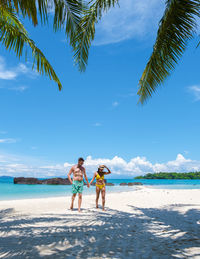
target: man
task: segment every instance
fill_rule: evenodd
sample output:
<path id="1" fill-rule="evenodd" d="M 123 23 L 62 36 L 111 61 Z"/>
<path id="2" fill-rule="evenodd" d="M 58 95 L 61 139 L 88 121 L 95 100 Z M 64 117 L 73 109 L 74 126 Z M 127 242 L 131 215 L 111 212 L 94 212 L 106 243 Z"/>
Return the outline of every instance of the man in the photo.
<path id="1" fill-rule="evenodd" d="M 84 162 L 84 160 L 83 158 L 79 158 L 78 160 L 78 164 L 73 166 L 72 167 L 69 172 L 68 174 L 68 178 L 70 182 L 72 185 L 72 199 L 70 209 L 73 210 L 74 202 L 77 192 L 78 194 L 78 211 L 80 212 L 81 210 L 82 194 L 84 182 L 83 181 L 83 175 L 87 183 L 87 185 L 88 189 L 90 185 L 89 184 L 85 169 L 83 166 Z M 71 175 L 72 173 L 73 175 L 73 180 L 72 182 Z"/>

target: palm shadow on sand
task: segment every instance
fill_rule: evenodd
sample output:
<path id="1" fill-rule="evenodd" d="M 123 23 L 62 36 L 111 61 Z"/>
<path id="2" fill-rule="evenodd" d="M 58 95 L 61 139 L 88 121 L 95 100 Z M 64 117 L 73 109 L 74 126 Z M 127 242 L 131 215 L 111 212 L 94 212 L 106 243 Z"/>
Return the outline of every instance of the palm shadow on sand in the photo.
<path id="1" fill-rule="evenodd" d="M 200 249 L 188 254 L 191 248 L 200 247 L 200 225 L 197 223 L 200 219 L 200 210 L 196 209 L 189 209 L 184 215 L 177 211 L 175 207 L 171 206 L 160 209 L 143 209 L 130 206 L 131 211 L 130 213 L 109 209 L 105 212 L 90 210 L 86 213 L 48 214 L 44 214 L 40 216 L 18 215 L 13 214 L 12 208 L 6 210 L 0 211 L 0 258 L 12 258 L 16 259 L 31 258 L 129 258 L 168 258 L 192 258 L 195 256 L 200 257 Z M 190 205 L 175 205 L 189 208 Z M 69 226 L 70 221 L 74 223 L 74 226 Z"/>

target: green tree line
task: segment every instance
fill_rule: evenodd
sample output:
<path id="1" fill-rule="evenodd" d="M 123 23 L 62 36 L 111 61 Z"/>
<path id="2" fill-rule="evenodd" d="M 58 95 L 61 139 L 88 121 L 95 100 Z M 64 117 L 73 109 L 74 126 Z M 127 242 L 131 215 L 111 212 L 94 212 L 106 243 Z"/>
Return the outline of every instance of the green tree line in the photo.
<path id="1" fill-rule="evenodd" d="M 170 172 L 172 173 L 164 172 L 161 172 L 157 173 L 149 173 L 143 176 L 138 176 L 133 179 L 200 179 L 200 172 L 196 172 L 182 173 Z"/>

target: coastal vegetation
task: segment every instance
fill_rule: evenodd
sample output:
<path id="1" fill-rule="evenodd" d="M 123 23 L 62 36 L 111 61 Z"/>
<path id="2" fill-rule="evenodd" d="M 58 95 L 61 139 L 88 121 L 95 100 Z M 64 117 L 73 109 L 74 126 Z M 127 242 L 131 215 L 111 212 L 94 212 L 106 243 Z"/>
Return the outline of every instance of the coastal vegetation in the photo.
<path id="1" fill-rule="evenodd" d="M 157 173 L 149 173 L 143 176 L 138 176 L 133 179 L 200 179 L 200 172 L 195 172 L 183 173 L 169 172 L 171 173 L 165 172 L 161 172 Z"/>

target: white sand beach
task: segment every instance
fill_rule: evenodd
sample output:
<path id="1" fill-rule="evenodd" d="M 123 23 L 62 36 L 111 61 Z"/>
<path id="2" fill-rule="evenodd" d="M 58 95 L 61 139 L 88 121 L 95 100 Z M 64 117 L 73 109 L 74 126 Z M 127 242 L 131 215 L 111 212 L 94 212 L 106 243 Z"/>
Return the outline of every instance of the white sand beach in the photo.
<path id="1" fill-rule="evenodd" d="M 0 258 L 102 258 L 168 258 L 200 258 L 200 190 L 165 190 L 142 187 L 136 191 L 120 193 L 115 193 L 107 194 L 106 199 L 106 212 L 95 208 L 95 195 L 83 196 L 82 213 L 78 213 L 77 209 L 77 200 L 75 203 L 76 206 L 74 211 L 68 210 L 70 203 L 70 197 L 36 199 L 32 199 L 0 202 Z"/>

